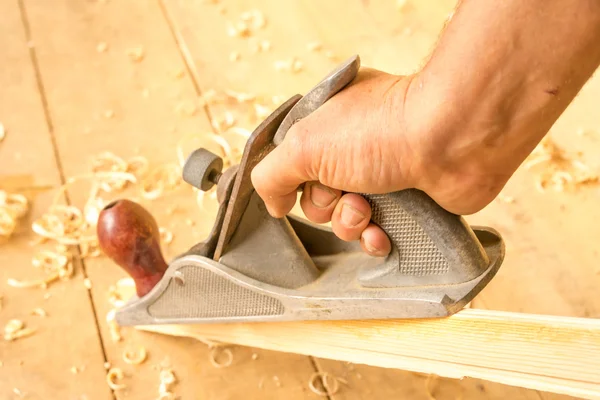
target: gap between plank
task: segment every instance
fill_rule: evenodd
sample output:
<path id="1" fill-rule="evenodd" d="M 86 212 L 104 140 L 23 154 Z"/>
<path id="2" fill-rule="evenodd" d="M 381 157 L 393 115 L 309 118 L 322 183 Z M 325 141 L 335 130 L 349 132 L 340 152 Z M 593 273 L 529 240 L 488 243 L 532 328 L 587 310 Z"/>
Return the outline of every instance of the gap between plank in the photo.
<path id="1" fill-rule="evenodd" d="M 318 363 L 316 359 L 312 356 L 308 356 L 309 360 L 316 372 L 320 373 L 324 373 L 323 372 Z M 332 400 L 332 396 L 335 394 L 330 393 L 329 389 L 325 384 L 325 383 L 324 379 L 321 379 L 321 381 L 323 388 L 326 392 L 327 393 L 326 397 L 328 400 Z"/>
<path id="2" fill-rule="evenodd" d="M 44 117 L 47 125 L 52 145 L 55 162 L 59 173 L 59 178 L 62 186 L 66 184 L 66 180 L 54 131 L 54 127 L 50 113 L 47 99 L 35 48 L 35 44 L 32 37 L 29 21 L 24 0 L 17 0 L 18 5 L 20 12 L 29 54 L 33 67 L 37 86 L 44 113 Z M 100 345 L 101 350 L 104 363 L 108 362 L 95 305 L 91 292 L 91 288 L 86 290 L 90 304 Z M 81 256 L 82 252 L 79 246 L 75 246 L 77 257 L 73 259 L 73 263 L 76 260 L 82 272 L 84 279 L 88 279 L 85 263 Z M 71 201 L 68 194 L 68 190 L 64 190 L 64 196 L 67 204 L 71 206 Z M 111 388 L 112 399 L 116 400 L 116 395 Z"/>
<path id="3" fill-rule="evenodd" d="M 169 12 L 168 9 L 163 0 L 157 0 L 158 4 L 167 23 L 168 28 L 171 33 L 189 76 L 192 84 L 198 96 L 203 97 L 203 92 L 200 84 L 200 80 L 197 74 L 197 69 L 189 49 L 180 33 L 176 28 L 176 24 L 174 19 Z M 209 120 L 211 126 L 211 130 L 216 134 L 218 134 L 213 125 L 213 117 L 209 105 L 204 101 L 202 106 Z"/>

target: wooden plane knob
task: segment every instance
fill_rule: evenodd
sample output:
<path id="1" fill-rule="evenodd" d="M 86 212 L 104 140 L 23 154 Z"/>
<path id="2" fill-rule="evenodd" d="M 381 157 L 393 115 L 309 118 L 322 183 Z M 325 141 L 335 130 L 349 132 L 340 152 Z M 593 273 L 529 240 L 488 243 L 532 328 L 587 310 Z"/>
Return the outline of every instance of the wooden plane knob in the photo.
<path id="1" fill-rule="evenodd" d="M 161 279 L 168 267 L 160 250 L 160 236 L 158 226 L 155 220 L 149 212 L 137 203 L 127 200 L 117 200 L 107 205 L 100 213 L 97 226 L 97 234 L 100 248 L 104 253 L 127 272 L 135 281 L 137 295 L 141 297 L 148 293 Z"/>

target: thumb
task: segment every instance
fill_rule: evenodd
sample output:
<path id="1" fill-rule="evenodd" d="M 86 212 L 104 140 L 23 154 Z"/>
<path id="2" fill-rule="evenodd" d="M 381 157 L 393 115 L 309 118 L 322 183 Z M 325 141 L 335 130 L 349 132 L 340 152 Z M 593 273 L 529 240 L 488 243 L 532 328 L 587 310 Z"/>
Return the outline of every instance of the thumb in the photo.
<path id="1" fill-rule="evenodd" d="M 297 198 L 297 188 L 302 184 L 312 179 L 308 173 L 306 167 L 308 160 L 303 154 L 304 145 L 294 138 L 289 132 L 285 140 L 265 157 L 252 171 L 251 178 L 254 188 L 263 200 L 270 214 L 276 218 L 281 218 L 290 212 L 294 206 Z"/>

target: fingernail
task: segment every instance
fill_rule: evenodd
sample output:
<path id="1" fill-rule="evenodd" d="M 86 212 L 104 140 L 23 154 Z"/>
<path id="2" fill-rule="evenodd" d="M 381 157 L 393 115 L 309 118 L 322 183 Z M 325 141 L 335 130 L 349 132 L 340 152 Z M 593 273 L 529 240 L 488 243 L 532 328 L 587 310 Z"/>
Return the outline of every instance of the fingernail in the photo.
<path id="1" fill-rule="evenodd" d="M 366 217 L 365 215 L 351 206 L 347 204 L 343 204 L 341 211 L 341 222 L 347 227 L 354 227 L 363 221 Z"/>
<path id="2" fill-rule="evenodd" d="M 330 189 L 319 184 L 314 184 L 310 186 L 310 199 L 313 205 L 319 208 L 325 208 L 329 206 L 333 203 L 337 196 Z"/>
<path id="3" fill-rule="evenodd" d="M 383 254 L 382 250 L 377 248 L 367 241 L 362 237 L 361 236 L 361 240 L 363 245 L 370 255 L 378 257 L 384 256 L 386 254 Z"/>

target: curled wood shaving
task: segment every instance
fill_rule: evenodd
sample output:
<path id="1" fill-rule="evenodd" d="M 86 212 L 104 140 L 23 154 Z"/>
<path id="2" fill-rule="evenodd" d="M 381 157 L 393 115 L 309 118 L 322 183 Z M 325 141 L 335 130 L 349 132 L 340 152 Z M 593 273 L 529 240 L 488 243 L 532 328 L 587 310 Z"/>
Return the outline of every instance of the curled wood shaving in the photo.
<path id="1" fill-rule="evenodd" d="M 182 181 L 181 174 L 181 166 L 174 164 L 163 164 L 151 170 L 147 176 L 141 181 L 141 194 L 144 198 L 152 200 L 156 199 L 167 193 L 175 190 L 179 186 Z"/>
<path id="2" fill-rule="evenodd" d="M 110 368 L 106 376 L 106 381 L 109 387 L 113 390 L 120 390 L 126 388 L 126 384 L 119 384 L 115 381 L 121 380 L 124 378 L 124 374 L 122 370 L 119 368 Z"/>
<path id="3" fill-rule="evenodd" d="M 225 112 L 224 116 L 220 118 L 215 118 L 210 122 L 217 132 L 222 132 L 227 129 L 233 127 L 236 122 L 236 119 L 234 115 L 230 111 L 226 111 L 228 112 Z"/>
<path id="4" fill-rule="evenodd" d="M 210 349 L 209 358 L 210 363 L 216 368 L 225 368 L 231 366 L 233 359 L 233 354 L 230 349 L 222 346 L 223 345 L 217 345 L 219 346 L 214 346 Z M 220 355 L 225 355 L 225 360 L 221 362 L 217 361 Z"/>
<path id="5" fill-rule="evenodd" d="M 123 359 L 125 363 L 132 365 L 137 365 L 141 364 L 145 361 L 147 357 L 147 353 L 145 348 L 143 347 L 142 347 L 137 351 L 126 350 L 123 354 Z"/>
<path id="6" fill-rule="evenodd" d="M 309 382 L 309 387 L 312 392 L 320 396 L 324 397 L 338 393 L 340 379 L 326 372 L 316 372 L 311 375 Z M 325 391 L 317 387 L 316 384 L 317 380 L 320 380 L 321 384 L 325 390 Z"/>
<path id="7" fill-rule="evenodd" d="M 18 280 L 10 277 L 7 282 L 9 286 L 17 288 L 40 288 L 45 289 L 51 283 L 58 280 L 67 280 L 71 278 L 74 272 L 71 257 L 66 248 L 56 246 L 56 251 L 42 250 L 37 252 L 32 259 L 32 265 L 36 268 L 42 269 L 47 275 L 43 278 L 31 280 Z"/>
<path id="8" fill-rule="evenodd" d="M 26 197 L 20 194 L 10 193 L 0 189 L 0 239 L 5 240 L 11 237 L 18 225 L 18 221 L 26 215 L 29 209 L 29 203 Z"/>

